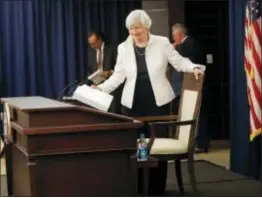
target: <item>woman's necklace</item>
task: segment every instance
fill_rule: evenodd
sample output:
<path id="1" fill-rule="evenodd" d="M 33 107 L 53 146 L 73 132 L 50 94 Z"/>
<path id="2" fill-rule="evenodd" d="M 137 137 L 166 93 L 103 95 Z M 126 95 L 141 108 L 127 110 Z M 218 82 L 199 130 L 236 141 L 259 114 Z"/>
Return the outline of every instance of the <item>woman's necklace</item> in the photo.
<path id="1" fill-rule="evenodd" d="M 136 45 L 134 46 L 135 48 L 136 53 L 140 56 L 145 56 L 145 52 L 146 50 L 145 49 L 147 46 L 144 47 L 144 52 L 143 53 L 139 52 L 138 47 Z"/>

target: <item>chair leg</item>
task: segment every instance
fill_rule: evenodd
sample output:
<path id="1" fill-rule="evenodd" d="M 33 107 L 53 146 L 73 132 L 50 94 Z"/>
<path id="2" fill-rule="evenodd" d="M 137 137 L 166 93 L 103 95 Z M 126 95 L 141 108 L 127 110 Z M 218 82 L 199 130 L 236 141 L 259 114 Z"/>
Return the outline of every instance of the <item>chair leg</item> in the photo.
<path id="1" fill-rule="evenodd" d="M 194 193 L 198 193 L 198 191 L 195 175 L 194 162 L 193 157 L 189 157 L 188 160 L 188 170 L 191 186 L 192 184 L 192 188 L 194 192 Z"/>
<path id="2" fill-rule="evenodd" d="M 175 162 L 175 168 L 177 180 L 178 185 L 180 192 L 180 194 L 183 194 L 184 193 L 184 189 L 182 175 L 181 167 L 181 163 L 179 159 L 176 159 Z"/>

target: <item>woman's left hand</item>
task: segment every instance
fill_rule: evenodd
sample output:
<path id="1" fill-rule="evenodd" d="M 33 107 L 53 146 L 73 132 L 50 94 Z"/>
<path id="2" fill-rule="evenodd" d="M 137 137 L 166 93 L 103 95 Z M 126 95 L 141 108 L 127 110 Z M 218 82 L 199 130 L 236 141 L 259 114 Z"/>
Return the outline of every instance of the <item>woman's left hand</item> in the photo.
<path id="1" fill-rule="evenodd" d="M 203 75 L 205 70 L 205 66 L 201 65 L 198 66 L 200 67 L 195 67 L 193 71 L 196 78 L 197 81 L 199 76 L 199 75 Z"/>

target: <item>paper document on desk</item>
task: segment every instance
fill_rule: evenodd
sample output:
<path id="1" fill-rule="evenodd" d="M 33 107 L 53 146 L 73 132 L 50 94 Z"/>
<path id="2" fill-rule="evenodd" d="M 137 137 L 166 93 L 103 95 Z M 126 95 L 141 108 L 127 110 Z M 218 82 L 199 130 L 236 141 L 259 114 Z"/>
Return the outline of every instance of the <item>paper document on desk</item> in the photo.
<path id="1" fill-rule="evenodd" d="M 95 85 L 98 85 L 107 79 L 102 75 L 103 73 L 103 71 L 102 70 L 98 70 L 92 74 L 88 77 L 88 80 L 92 81 Z"/>
<path id="2" fill-rule="evenodd" d="M 103 111 L 108 111 L 113 99 L 113 96 L 109 94 L 103 92 L 97 89 L 92 88 L 86 85 L 81 85 L 83 86 L 78 86 L 77 88 L 73 94 L 72 98 L 90 106 L 100 110 Z"/>

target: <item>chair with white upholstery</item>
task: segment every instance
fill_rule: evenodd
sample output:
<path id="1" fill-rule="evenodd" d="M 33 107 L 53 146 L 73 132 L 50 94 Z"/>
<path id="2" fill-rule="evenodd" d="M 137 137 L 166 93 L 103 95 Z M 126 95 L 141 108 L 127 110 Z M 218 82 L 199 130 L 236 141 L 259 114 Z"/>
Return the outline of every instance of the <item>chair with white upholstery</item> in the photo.
<path id="1" fill-rule="evenodd" d="M 177 182 L 181 193 L 185 192 L 184 191 L 181 169 L 181 159 L 188 159 L 188 171 L 190 179 L 191 184 L 194 192 L 198 191 L 195 177 L 194 164 L 194 142 L 196 127 L 200 109 L 202 88 L 204 76 L 202 74 L 197 81 L 194 75 L 189 73 L 185 73 L 184 76 L 182 91 L 181 96 L 178 116 L 176 121 L 159 121 L 149 122 L 149 126 L 151 127 L 151 136 L 148 144 L 149 150 L 149 154 L 152 156 L 164 161 L 174 160 L 177 178 Z M 155 129 L 161 126 L 176 126 L 172 137 L 168 138 L 157 138 L 157 130 Z"/>

